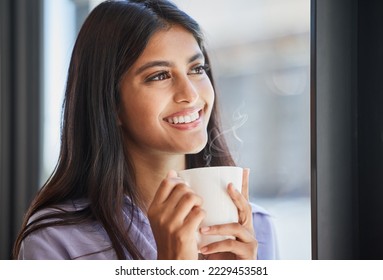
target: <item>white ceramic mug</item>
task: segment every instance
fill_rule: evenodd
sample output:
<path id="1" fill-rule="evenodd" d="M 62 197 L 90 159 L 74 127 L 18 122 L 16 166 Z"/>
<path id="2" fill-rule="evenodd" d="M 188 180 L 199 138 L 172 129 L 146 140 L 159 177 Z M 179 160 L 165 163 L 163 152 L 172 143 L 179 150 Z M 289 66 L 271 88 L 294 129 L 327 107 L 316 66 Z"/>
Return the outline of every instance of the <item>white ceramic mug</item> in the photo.
<path id="1" fill-rule="evenodd" d="M 243 169 L 239 167 L 229 166 L 219 166 L 215 167 L 210 167 L 196 168 L 179 171 L 178 176 L 182 178 L 198 195 L 202 197 L 203 201 L 202 208 L 206 211 L 206 216 L 199 227 L 201 227 L 238 222 L 238 210 L 227 191 L 228 184 L 232 182 L 234 186 L 240 193 L 242 186 L 242 177 Z M 197 236 L 198 248 L 200 248 L 211 243 L 227 239 L 229 238 L 234 239 L 234 236 L 202 235 L 198 233 Z"/>

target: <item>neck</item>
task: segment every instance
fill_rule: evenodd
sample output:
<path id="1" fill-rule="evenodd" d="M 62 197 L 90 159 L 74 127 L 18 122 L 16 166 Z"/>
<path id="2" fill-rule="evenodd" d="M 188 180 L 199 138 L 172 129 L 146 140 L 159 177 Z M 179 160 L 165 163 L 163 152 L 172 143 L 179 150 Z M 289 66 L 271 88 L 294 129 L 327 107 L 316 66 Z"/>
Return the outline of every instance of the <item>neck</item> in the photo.
<path id="1" fill-rule="evenodd" d="M 142 202 L 141 208 L 144 213 L 146 213 L 148 208 L 149 207 L 160 184 L 166 177 L 166 176 L 170 170 L 178 171 L 186 168 L 185 159 L 185 155 L 181 154 L 177 155 L 172 154 L 158 155 L 149 155 L 142 153 L 131 153 L 130 156 L 134 165 L 136 181 L 136 183 Z"/>

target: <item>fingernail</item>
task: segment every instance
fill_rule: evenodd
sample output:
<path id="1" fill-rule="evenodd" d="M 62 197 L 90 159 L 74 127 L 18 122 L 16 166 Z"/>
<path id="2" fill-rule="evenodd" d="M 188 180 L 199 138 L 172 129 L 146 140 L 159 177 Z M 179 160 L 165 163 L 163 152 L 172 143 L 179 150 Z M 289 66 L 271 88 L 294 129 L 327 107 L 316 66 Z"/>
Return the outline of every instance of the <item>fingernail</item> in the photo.
<path id="1" fill-rule="evenodd" d="M 178 175 L 176 171 L 174 170 L 170 170 L 167 175 L 166 177 L 169 178 L 176 178 Z"/>
<path id="2" fill-rule="evenodd" d="M 183 181 L 183 185 L 184 184 L 188 187 L 190 187 L 190 184 L 182 179 L 183 178 L 179 178 Z"/>
<path id="3" fill-rule="evenodd" d="M 202 247 L 200 250 L 200 251 L 202 254 L 208 251 L 208 248 L 206 247 Z"/>
<path id="4" fill-rule="evenodd" d="M 209 231 L 210 229 L 210 227 L 201 227 L 200 230 L 201 233 L 205 233 Z"/>

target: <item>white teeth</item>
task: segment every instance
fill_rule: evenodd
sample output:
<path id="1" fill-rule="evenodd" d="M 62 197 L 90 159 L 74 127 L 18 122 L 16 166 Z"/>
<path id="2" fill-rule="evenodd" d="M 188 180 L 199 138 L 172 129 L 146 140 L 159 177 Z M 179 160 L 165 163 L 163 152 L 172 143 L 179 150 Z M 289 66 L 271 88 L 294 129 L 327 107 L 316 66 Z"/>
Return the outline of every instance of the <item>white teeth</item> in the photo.
<path id="1" fill-rule="evenodd" d="M 191 117 L 189 116 L 185 116 L 184 119 L 185 124 L 186 123 L 190 123 L 191 121 Z"/>
<path id="2" fill-rule="evenodd" d="M 181 116 L 170 118 L 167 119 L 168 122 L 172 124 L 185 123 L 190 123 L 198 119 L 199 117 L 199 113 L 197 112 L 195 112 L 189 115 Z"/>

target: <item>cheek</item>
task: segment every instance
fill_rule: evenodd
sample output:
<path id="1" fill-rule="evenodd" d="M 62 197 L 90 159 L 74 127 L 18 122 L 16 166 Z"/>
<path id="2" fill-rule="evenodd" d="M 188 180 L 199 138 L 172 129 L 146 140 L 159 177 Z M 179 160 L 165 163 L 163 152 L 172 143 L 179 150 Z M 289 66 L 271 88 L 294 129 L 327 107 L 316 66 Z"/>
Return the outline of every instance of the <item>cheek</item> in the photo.
<path id="1" fill-rule="evenodd" d="M 141 121 L 140 114 L 139 113 L 141 109 L 141 104 L 132 98 L 126 97 L 128 96 L 122 96 L 119 111 L 119 117 L 120 123 L 125 131 L 132 131 L 137 123 Z"/>
<path id="2" fill-rule="evenodd" d="M 123 113 L 119 115 L 124 129 L 129 132 L 135 134 L 143 134 L 149 130 L 149 132 L 155 129 L 158 129 L 160 112 L 162 107 L 161 101 L 152 97 L 150 98 L 125 98 L 124 103 L 121 112 Z M 143 94 L 140 96 L 145 97 L 145 95 Z"/>
<path id="3" fill-rule="evenodd" d="M 210 98 L 214 99 L 214 90 L 209 78 L 207 76 L 206 79 L 202 80 L 200 85 L 202 93 L 203 91 L 205 95 L 210 97 Z"/>
<path id="4" fill-rule="evenodd" d="M 211 111 L 214 103 L 215 97 L 215 93 L 212 85 L 209 79 L 206 79 L 200 84 L 200 88 L 201 96 L 205 101 L 208 106 L 208 110 L 210 114 Z"/>
<path id="5" fill-rule="evenodd" d="M 147 106 L 143 106 L 140 104 L 135 103 L 135 105 L 133 106 L 125 107 L 123 112 L 124 113 L 120 115 L 123 119 L 122 121 L 125 127 L 126 128 L 130 130 L 137 127 L 141 126 L 146 123 L 147 125 L 148 123 L 148 119 L 150 119 L 150 113 Z"/>

